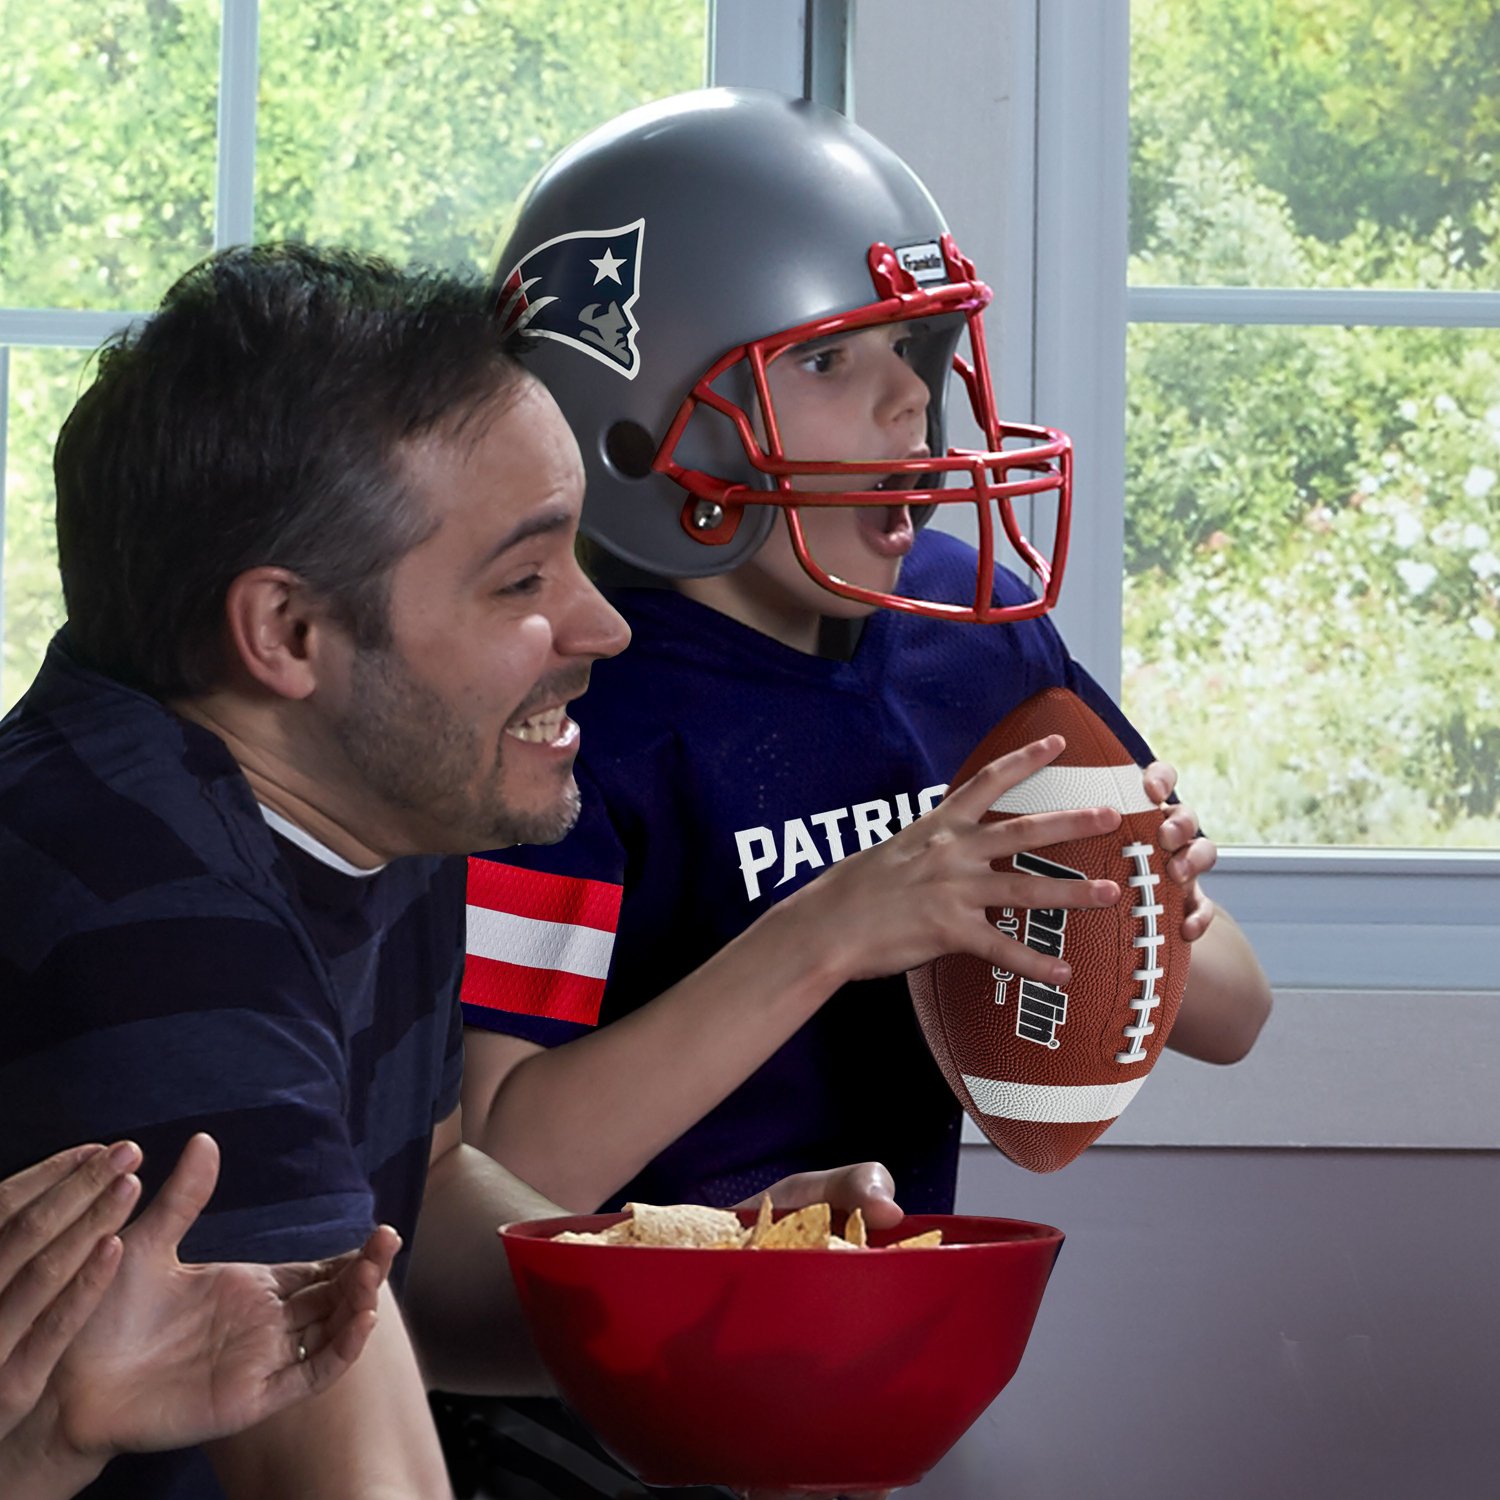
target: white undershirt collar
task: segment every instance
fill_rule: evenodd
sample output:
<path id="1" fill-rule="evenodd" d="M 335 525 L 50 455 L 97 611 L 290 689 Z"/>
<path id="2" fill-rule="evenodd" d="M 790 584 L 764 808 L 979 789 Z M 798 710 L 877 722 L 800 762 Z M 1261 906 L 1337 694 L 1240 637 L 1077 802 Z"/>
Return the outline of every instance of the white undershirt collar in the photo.
<path id="1" fill-rule="evenodd" d="M 361 868 L 350 863 L 304 830 L 264 804 L 258 804 L 263 818 L 269 827 L 322 863 L 346 875 L 361 878 L 372 876 L 384 868 L 384 864 L 371 868 Z"/>

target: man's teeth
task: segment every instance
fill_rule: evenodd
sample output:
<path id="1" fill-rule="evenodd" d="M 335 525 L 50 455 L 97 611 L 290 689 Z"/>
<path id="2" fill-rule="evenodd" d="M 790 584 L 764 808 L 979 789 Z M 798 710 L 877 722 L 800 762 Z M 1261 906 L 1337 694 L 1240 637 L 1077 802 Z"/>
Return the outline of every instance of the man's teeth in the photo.
<path id="1" fill-rule="evenodd" d="M 508 726 L 506 732 L 513 737 L 528 743 L 550 743 L 558 738 L 567 716 L 564 708 L 559 707 L 532 716 L 518 723 Z"/>

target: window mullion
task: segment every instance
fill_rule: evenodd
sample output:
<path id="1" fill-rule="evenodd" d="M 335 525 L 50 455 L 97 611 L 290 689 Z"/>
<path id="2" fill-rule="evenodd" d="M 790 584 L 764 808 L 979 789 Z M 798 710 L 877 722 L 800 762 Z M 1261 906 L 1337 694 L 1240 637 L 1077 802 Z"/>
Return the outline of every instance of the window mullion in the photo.
<path id="1" fill-rule="evenodd" d="M 714 0 L 709 13 L 708 78 L 711 85 L 767 88 L 793 97 L 803 94 L 806 58 L 806 0 Z"/>
<path id="2" fill-rule="evenodd" d="M 1049 0 L 1038 12 L 1035 304 L 1035 407 L 1038 418 L 1069 432 L 1075 446 L 1074 521 L 1067 573 L 1055 619 L 1075 654 L 1111 693 L 1118 693 L 1121 677 L 1124 450 L 1129 72 L 1128 7 L 1085 0 Z"/>
<path id="3" fill-rule="evenodd" d="M 214 243 L 215 249 L 254 241 L 255 148 L 258 76 L 259 0 L 223 0 L 220 62 Z"/>

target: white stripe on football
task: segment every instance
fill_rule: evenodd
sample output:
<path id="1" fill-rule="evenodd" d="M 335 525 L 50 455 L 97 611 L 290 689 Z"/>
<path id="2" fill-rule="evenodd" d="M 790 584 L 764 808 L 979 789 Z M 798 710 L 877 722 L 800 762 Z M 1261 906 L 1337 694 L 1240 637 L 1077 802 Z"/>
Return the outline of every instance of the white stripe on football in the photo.
<path id="1" fill-rule="evenodd" d="M 1120 1083 L 1072 1086 L 1031 1084 L 1009 1080 L 999 1080 L 963 1074 L 963 1080 L 977 1109 L 991 1118 L 1057 1124 L 1111 1122 L 1118 1116 L 1140 1088 L 1144 1075 Z"/>
<path id="2" fill-rule="evenodd" d="M 1108 806 L 1118 809 L 1122 814 L 1149 813 L 1156 808 L 1145 793 L 1141 769 L 1132 763 L 1125 765 L 1047 765 L 1002 795 L 990 807 L 991 812 L 1018 815 L 1073 809 L 1090 806 Z"/>

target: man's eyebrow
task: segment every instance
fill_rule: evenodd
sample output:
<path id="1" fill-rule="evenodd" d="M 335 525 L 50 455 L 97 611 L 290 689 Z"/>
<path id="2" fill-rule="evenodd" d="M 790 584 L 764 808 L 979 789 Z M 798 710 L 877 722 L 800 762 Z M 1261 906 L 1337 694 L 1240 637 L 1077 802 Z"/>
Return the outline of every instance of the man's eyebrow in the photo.
<path id="1" fill-rule="evenodd" d="M 501 537 L 492 548 L 477 561 L 475 571 L 481 572 L 513 548 L 534 537 L 553 534 L 571 529 L 575 519 L 572 510 L 564 507 L 550 507 L 523 519 Z"/>

